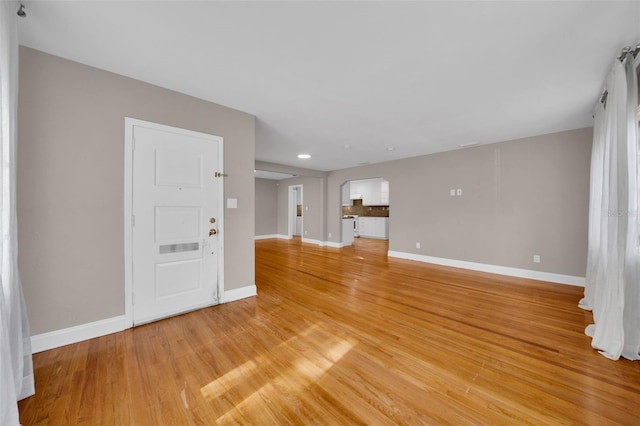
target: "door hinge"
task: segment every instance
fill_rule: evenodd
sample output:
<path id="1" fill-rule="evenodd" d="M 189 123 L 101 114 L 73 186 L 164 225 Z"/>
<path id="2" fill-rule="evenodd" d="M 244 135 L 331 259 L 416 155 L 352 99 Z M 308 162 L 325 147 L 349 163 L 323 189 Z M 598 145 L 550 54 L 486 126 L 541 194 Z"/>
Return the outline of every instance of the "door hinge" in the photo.
<path id="1" fill-rule="evenodd" d="M 227 177 L 228 175 L 221 172 L 215 172 L 214 177 L 217 178 Z"/>
<path id="2" fill-rule="evenodd" d="M 135 225 L 135 216 L 133 215 L 131 215 L 131 226 L 134 227 Z"/>

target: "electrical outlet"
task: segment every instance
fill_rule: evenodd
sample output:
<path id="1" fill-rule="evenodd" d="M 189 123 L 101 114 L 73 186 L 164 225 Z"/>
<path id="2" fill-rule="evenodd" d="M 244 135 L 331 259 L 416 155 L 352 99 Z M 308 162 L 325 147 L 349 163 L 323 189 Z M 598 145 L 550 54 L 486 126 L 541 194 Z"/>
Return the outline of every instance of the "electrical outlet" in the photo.
<path id="1" fill-rule="evenodd" d="M 332 237 L 332 233 L 328 233 L 328 237 L 331 238 Z"/>
<path id="2" fill-rule="evenodd" d="M 420 242 L 416 242 L 416 249 L 420 249 L 421 248 L 421 244 Z"/>
<path id="3" fill-rule="evenodd" d="M 304 235 L 307 235 L 308 233 L 308 232 L 306 229 L 304 232 Z"/>
<path id="4" fill-rule="evenodd" d="M 541 263 L 541 256 L 539 255 L 533 255 L 533 262 L 536 263 Z"/>

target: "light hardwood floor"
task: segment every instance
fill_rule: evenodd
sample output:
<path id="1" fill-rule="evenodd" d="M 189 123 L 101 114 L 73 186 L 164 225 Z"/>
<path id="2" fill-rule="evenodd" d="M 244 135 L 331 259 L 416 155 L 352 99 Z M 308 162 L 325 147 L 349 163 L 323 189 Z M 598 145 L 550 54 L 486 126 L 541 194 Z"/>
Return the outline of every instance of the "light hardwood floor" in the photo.
<path id="1" fill-rule="evenodd" d="M 256 297 L 195 312 L 35 355 L 36 395 L 19 403 L 23 424 L 77 425 L 322 424 L 640 424 L 640 362 L 611 361 L 594 352 L 582 329 L 591 322 L 591 314 L 576 307 L 583 289 L 386 258 L 386 242 L 360 239 L 350 248 L 334 249 L 283 240 L 256 241 Z"/>

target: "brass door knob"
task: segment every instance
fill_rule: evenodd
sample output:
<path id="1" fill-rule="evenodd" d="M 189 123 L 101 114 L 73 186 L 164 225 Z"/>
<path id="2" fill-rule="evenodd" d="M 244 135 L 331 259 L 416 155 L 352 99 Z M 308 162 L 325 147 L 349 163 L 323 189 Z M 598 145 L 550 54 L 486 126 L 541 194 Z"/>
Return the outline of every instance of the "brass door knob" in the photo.
<path id="1" fill-rule="evenodd" d="M 212 236 L 217 234 L 217 233 L 216 229 L 210 229 L 209 234 L 209 236 Z"/>

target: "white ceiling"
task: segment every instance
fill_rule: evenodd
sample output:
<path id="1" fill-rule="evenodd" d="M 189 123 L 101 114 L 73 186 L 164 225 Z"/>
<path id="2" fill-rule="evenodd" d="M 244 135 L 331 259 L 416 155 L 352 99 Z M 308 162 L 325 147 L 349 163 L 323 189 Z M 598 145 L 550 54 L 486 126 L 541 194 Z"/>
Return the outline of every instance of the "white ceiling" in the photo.
<path id="1" fill-rule="evenodd" d="M 453 149 L 475 141 L 483 144 L 588 126 L 592 123 L 591 114 L 607 72 L 622 46 L 640 42 L 640 2 L 359 2 L 280 2 L 142 1 L 138 2 L 54 1 L 25 1 L 28 18 L 20 21 L 20 41 L 23 45 L 254 114 L 256 118 L 256 160 L 326 171 Z M 310 160 L 298 160 L 297 153 L 311 153 Z"/>

